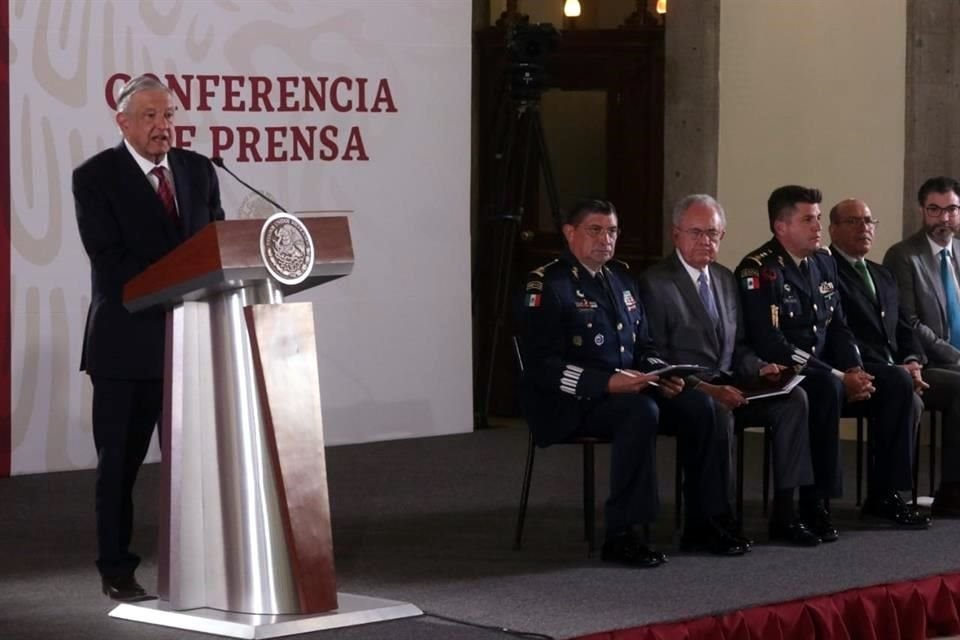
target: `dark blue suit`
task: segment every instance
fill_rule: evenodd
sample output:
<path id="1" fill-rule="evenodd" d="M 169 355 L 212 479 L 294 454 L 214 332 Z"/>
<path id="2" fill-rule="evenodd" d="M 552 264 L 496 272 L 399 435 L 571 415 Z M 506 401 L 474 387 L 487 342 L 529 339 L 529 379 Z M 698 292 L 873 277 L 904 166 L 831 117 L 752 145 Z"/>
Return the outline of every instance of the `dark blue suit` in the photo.
<path id="1" fill-rule="evenodd" d="M 96 493 L 98 544 L 98 568 L 104 577 L 118 577 L 133 572 L 140 559 L 128 551 L 133 522 L 132 489 L 160 413 L 164 359 L 165 316 L 163 310 L 150 310 L 131 315 L 122 305 L 123 285 L 208 223 L 224 218 L 215 170 L 209 160 L 191 151 L 172 149 L 167 156 L 176 189 L 178 221 L 168 218 L 154 189 L 123 143 L 89 158 L 73 172 L 73 189 L 79 233 L 91 265 L 91 301 L 86 323 L 81 364 L 93 381 L 93 432 L 98 455 Z"/>
<path id="2" fill-rule="evenodd" d="M 612 439 L 611 492 L 605 509 L 607 532 L 654 520 L 658 507 L 656 479 L 655 438 L 662 424 L 673 428 L 681 440 L 686 481 L 687 526 L 697 526 L 706 518 L 728 513 L 726 452 L 728 446 L 725 431 L 715 420 L 711 398 L 699 392 L 686 390 L 670 401 L 654 390 L 637 394 L 607 394 L 608 381 L 618 368 L 650 371 L 664 365 L 655 352 L 635 283 L 624 265 L 614 260 L 602 269 L 606 285 L 594 278 L 567 250 L 559 259 L 529 273 L 521 302 L 521 342 L 526 364 L 522 393 L 523 407 L 536 441 L 542 447 L 576 435 L 597 435 Z"/>

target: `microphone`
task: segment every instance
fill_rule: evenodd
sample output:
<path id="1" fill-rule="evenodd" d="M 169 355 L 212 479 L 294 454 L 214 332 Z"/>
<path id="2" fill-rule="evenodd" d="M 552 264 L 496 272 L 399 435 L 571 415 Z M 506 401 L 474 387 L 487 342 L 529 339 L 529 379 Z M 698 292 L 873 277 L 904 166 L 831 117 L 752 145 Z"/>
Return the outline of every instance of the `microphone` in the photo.
<path id="1" fill-rule="evenodd" d="M 274 206 L 279 210 L 277 211 L 287 212 L 287 209 L 276 202 L 263 193 L 246 182 L 226 166 L 223 159 L 217 156 L 209 158 L 214 165 L 224 170 L 242 185 Z"/>

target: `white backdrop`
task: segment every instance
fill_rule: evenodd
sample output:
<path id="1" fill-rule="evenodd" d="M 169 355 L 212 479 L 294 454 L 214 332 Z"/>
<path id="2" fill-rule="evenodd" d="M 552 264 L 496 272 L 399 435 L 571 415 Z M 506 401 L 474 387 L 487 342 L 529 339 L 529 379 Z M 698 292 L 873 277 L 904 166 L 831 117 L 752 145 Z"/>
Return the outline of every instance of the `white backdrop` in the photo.
<path id="1" fill-rule="evenodd" d="M 95 1 L 11 3 L 10 90 L 12 209 L 12 473 L 24 473 L 92 467 L 95 463 L 90 426 L 90 387 L 78 368 L 84 318 L 89 298 L 89 268 L 76 229 L 70 182 L 71 170 L 91 154 L 120 141 L 106 96 L 113 74 L 172 74 L 191 95 L 177 115 L 177 125 L 195 127 L 189 147 L 208 155 L 232 136 L 234 142 L 218 152 L 232 169 L 291 210 L 347 211 L 357 260 L 352 275 L 297 296 L 315 302 L 325 430 L 328 444 L 464 432 L 472 429 L 469 248 L 470 4 L 467 0 L 351 0 L 244 2 L 239 0 Z M 221 172 L 221 185 L 227 218 L 267 216 L 273 209 Z M 327 77 L 325 105 L 305 93 L 305 76 L 317 87 Z M 293 143 L 296 134 L 315 141 L 313 158 Z"/>

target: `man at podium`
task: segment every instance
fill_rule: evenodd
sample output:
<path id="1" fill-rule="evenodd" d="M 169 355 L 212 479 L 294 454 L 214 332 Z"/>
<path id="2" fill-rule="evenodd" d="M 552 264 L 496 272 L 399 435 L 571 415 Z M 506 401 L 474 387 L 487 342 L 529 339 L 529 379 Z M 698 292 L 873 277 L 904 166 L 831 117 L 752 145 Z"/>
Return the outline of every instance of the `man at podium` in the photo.
<path id="1" fill-rule="evenodd" d="M 134 601 L 148 597 L 134 574 L 141 558 L 129 550 L 133 518 L 132 489 L 162 409 L 165 319 L 163 310 L 153 309 L 131 315 L 122 304 L 123 285 L 211 221 L 223 219 L 218 182 L 212 163 L 197 153 L 171 147 L 175 107 L 171 91 L 153 76 L 141 75 L 127 82 L 118 95 L 116 121 L 124 137 L 121 143 L 89 158 L 73 172 L 72 183 L 78 227 L 91 267 L 91 296 L 81 356 L 81 370 L 88 372 L 93 386 L 92 427 L 98 458 L 96 481 L 97 566 L 101 575 L 103 593 L 115 600 Z"/>

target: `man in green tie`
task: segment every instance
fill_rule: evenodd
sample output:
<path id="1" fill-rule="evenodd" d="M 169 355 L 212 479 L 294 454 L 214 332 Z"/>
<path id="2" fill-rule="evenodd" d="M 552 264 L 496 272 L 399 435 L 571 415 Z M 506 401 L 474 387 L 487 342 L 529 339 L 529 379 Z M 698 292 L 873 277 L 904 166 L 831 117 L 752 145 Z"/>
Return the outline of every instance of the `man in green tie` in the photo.
<path id="1" fill-rule="evenodd" d="M 944 412 L 941 482 L 934 499 L 933 512 L 934 517 L 960 517 L 960 301 L 960 291 L 957 285 L 957 261 L 960 256 L 960 240 L 956 236 L 960 218 L 960 182 L 951 177 L 941 176 L 927 179 L 918 191 L 919 215 L 922 225 L 919 231 L 890 247 L 882 263 L 894 274 L 899 290 L 901 315 L 913 329 L 923 351 L 924 361 L 923 378 L 931 386 L 924 394 L 924 405 Z"/>
<path id="2" fill-rule="evenodd" d="M 899 319 L 897 289 L 892 275 L 880 265 L 864 259 L 871 248 L 878 223 L 867 204 L 861 200 L 847 199 L 834 206 L 830 212 L 831 254 L 837 265 L 840 295 L 848 326 L 854 335 L 865 369 L 875 377 L 877 389 L 892 388 L 901 378 L 912 381 L 914 390 L 912 411 L 893 412 L 882 392 L 869 401 L 871 455 L 868 462 L 870 471 L 867 498 L 863 507 L 863 515 L 884 518 L 902 527 L 925 527 L 930 519 L 905 505 L 897 491 L 909 489 L 912 484 L 913 434 L 923 406 L 919 396 L 928 386 L 922 379 L 922 351 L 909 325 Z"/>

